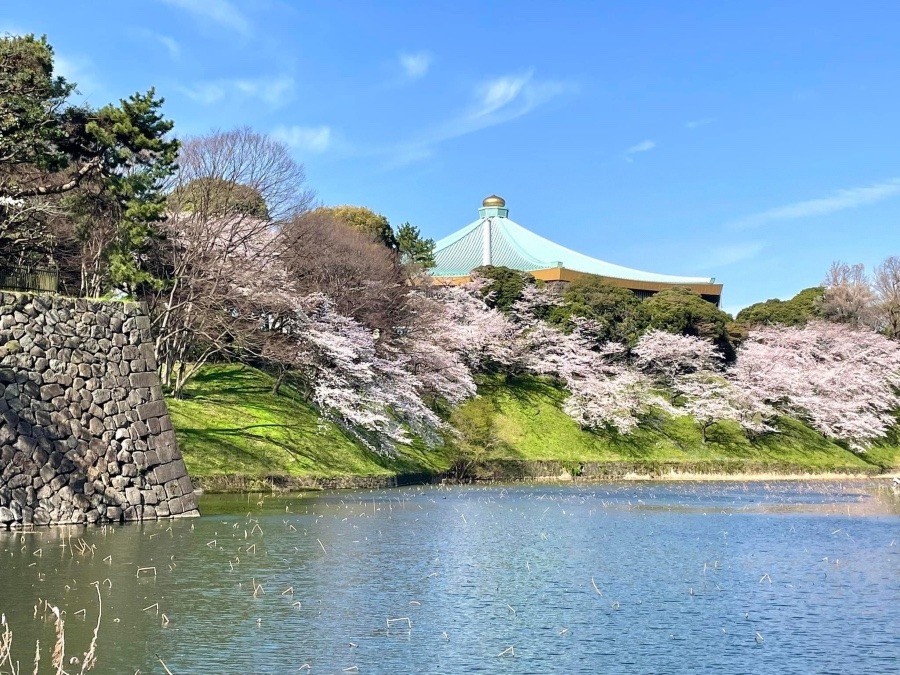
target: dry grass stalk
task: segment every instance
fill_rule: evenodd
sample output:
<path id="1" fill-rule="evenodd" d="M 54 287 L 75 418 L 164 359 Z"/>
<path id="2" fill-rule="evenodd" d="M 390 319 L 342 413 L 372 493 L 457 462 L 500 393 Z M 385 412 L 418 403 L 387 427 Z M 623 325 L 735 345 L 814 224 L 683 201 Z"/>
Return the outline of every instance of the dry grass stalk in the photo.
<path id="1" fill-rule="evenodd" d="M 40 648 L 40 642 L 38 639 L 36 642 L 34 661 L 33 675 L 38 675 L 39 671 L 40 661 L 41 657 Z"/>
<path id="2" fill-rule="evenodd" d="M 173 674 L 169 669 L 165 663 L 159 656 L 157 653 L 156 657 L 164 669 L 167 674 L 168 675 L 173 675 Z"/>
<path id="3" fill-rule="evenodd" d="M 11 656 L 12 634 L 11 630 L 6 621 L 5 613 L 0 616 L 0 627 L 2 627 L 2 633 L 0 633 L 0 667 L 6 664 L 9 668 L 11 673 L 17 675 L 18 671 L 16 664 L 12 660 Z"/>
<path id="4" fill-rule="evenodd" d="M 93 669 L 96 664 L 96 650 L 99 631 L 102 615 L 102 599 L 100 591 L 100 582 L 93 583 L 97 591 L 98 599 L 98 617 L 88 649 L 85 653 L 82 662 L 81 675 Z"/>
<path id="5" fill-rule="evenodd" d="M 56 641 L 54 645 L 51 661 L 52 666 L 56 668 L 56 675 L 63 675 L 64 658 L 65 650 L 64 622 L 58 607 L 54 606 L 50 608 L 55 617 L 55 625 Z"/>

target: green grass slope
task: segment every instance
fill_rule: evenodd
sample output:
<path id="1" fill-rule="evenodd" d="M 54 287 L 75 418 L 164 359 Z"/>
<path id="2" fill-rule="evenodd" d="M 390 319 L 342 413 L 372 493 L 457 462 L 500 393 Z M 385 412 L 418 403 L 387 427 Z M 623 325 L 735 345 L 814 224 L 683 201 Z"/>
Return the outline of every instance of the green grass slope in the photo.
<path id="1" fill-rule="evenodd" d="M 568 465 L 592 462 L 635 462 L 645 466 L 681 464 L 694 470 L 760 471 L 793 469 L 818 472 L 870 472 L 900 468 L 900 443 L 893 437 L 862 454 L 857 454 L 825 438 L 800 421 L 784 418 L 778 421 L 779 432 L 749 441 L 736 423 L 719 423 L 708 430 L 708 440 L 704 444 L 698 426 L 690 418 L 662 416 L 648 421 L 630 435 L 585 432 L 561 410 L 566 393 L 545 380 L 526 377 L 504 382 L 497 379 L 484 381 L 479 390 L 484 401 L 469 402 L 457 413 L 457 419 L 480 418 L 481 436 L 491 436 L 488 452 L 471 448 L 483 463 L 498 460 L 555 461 Z"/>
<path id="2" fill-rule="evenodd" d="M 334 424 L 325 421 L 289 387 L 283 385 L 280 396 L 271 394 L 272 378 L 263 372 L 239 364 L 208 365 L 189 385 L 184 399 L 167 401 L 188 470 L 202 484 L 215 489 L 263 486 L 265 478 L 330 479 L 442 473 L 455 463 L 467 465 L 473 460 L 488 471 L 475 474 L 514 477 L 529 473 L 504 473 L 503 465 L 552 463 L 573 469 L 581 465 L 628 465 L 644 471 L 681 468 L 685 471 L 736 473 L 805 471 L 870 473 L 900 469 L 900 438 L 895 435 L 860 456 L 828 440 L 797 420 L 780 419 L 780 432 L 749 441 L 735 424 L 721 423 L 708 430 L 708 442 L 703 444 L 699 430 L 690 419 L 664 416 L 649 420 L 629 436 L 584 431 L 561 410 L 566 393 L 545 380 L 527 377 L 506 381 L 487 379 L 480 384 L 480 397 L 461 406 L 451 417 L 462 433 L 454 445 L 428 450 L 418 444 L 402 448 L 397 458 L 386 458 L 368 450 Z"/>
<path id="3" fill-rule="evenodd" d="M 369 451 L 334 424 L 321 420 L 316 410 L 305 402 L 289 386 L 282 386 L 279 396 L 271 394 L 273 379 L 263 372 L 238 364 L 207 366 L 187 387 L 184 398 L 180 400 L 169 399 L 167 403 L 188 470 L 203 483 L 213 479 L 242 479 L 272 476 L 329 478 L 352 476 L 387 476 L 406 473 L 439 472 L 446 468 L 448 461 L 439 453 L 428 453 L 417 447 L 403 448 L 397 458 L 388 459 Z"/>

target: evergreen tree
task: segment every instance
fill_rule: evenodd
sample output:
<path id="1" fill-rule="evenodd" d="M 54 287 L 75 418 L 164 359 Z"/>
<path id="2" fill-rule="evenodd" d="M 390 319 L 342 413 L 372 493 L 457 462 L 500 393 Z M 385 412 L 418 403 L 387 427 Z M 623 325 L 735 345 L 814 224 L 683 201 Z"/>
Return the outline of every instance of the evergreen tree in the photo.
<path id="1" fill-rule="evenodd" d="M 395 237 L 398 249 L 404 263 L 417 265 L 425 269 L 429 269 L 435 266 L 434 250 L 435 246 L 434 240 L 422 238 L 419 229 L 406 222 L 399 227 Z"/>
<path id="2" fill-rule="evenodd" d="M 174 171 L 178 142 L 166 137 L 174 125 L 160 114 L 163 102 L 152 89 L 98 109 L 72 104 L 67 100 L 76 85 L 54 74 L 54 51 L 46 39 L 29 35 L 0 37 L 0 255 L 5 260 L 22 262 L 54 259 L 54 253 L 70 253 L 72 268 L 86 271 L 81 280 L 81 293 L 97 294 L 113 287 L 128 287 L 149 279 L 142 263 L 156 223 L 164 215 L 163 181 Z"/>

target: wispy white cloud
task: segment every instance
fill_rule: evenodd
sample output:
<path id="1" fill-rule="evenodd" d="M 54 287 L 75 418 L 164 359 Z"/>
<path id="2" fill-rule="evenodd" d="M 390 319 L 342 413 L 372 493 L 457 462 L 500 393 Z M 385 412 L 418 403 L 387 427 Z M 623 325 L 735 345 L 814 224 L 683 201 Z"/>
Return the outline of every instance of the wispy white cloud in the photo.
<path id="1" fill-rule="evenodd" d="M 231 29 L 245 36 L 251 35 L 253 31 L 251 23 L 241 11 L 229 0 L 161 0 L 162 2 L 186 11 L 205 21 L 211 21 Z"/>
<path id="2" fill-rule="evenodd" d="M 709 117 L 705 117 L 699 119 L 686 122 L 684 126 L 688 129 L 696 129 L 711 124 L 716 121 L 715 118 Z"/>
<path id="3" fill-rule="evenodd" d="M 473 87 L 470 104 L 457 115 L 407 141 L 382 149 L 379 154 L 389 155 L 391 166 L 405 165 L 432 156 L 438 146 L 442 143 L 491 127 L 510 122 L 529 113 L 541 105 L 558 96 L 576 90 L 573 84 L 559 81 L 535 79 L 531 70 L 523 73 L 503 76 L 483 81 Z"/>
<path id="4" fill-rule="evenodd" d="M 432 56 L 426 52 L 418 52 L 416 53 L 401 53 L 398 58 L 399 63 L 406 77 L 411 80 L 422 78 L 428 73 L 432 60 Z"/>
<path id="5" fill-rule="evenodd" d="M 739 219 L 731 223 L 733 229 L 745 229 L 762 226 L 771 222 L 799 219 L 826 215 L 875 203 L 900 195 L 900 178 L 893 178 L 883 182 L 867 186 L 839 190 L 832 195 L 822 198 L 800 201 L 771 209 Z"/>
<path id="6" fill-rule="evenodd" d="M 325 125 L 314 127 L 295 126 L 277 126 L 271 134 L 276 138 L 297 151 L 315 153 L 323 153 L 332 146 L 332 131 L 330 127 Z"/>
<path id="7" fill-rule="evenodd" d="M 278 107 L 288 102 L 293 94 L 295 83 L 292 77 L 286 75 L 273 78 L 241 79 L 224 79 L 198 83 L 189 87 L 179 87 L 180 91 L 194 101 L 207 105 L 218 103 L 230 98 L 243 99 L 255 99 L 267 104 L 272 107 Z"/>
<path id="8" fill-rule="evenodd" d="M 165 48 L 168 52 L 172 60 L 176 60 L 179 58 L 181 51 L 179 43 L 173 37 L 158 34 L 157 39 Z"/>
<path id="9" fill-rule="evenodd" d="M 704 253 L 703 258 L 697 262 L 697 269 L 708 269 L 728 266 L 754 258 L 762 252 L 765 247 L 763 242 L 744 242 L 714 247 Z"/>
<path id="10" fill-rule="evenodd" d="M 625 154 L 627 155 L 649 151 L 656 147 L 656 143 L 651 140 L 645 140 L 630 147 L 625 150 Z"/>
<path id="11" fill-rule="evenodd" d="M 437 140 L 447 140 L 493 126 L 511 121 L 527 114 L 551 99 L 574 89 L 572 85 L 564 82 L 534 79 L 532 71 L 523 74 L 505 76 L 488 80 L 478 84 L 473 91 L 473 102 L 465 113 L 445 124 L 436 136 Z"/>
<path id="12" fill-rule="evenodd" d="M 137 32 L 137 34 L 147 40 L 156 43 L 164 48 L 168 53 L 171 59 L 174 61 L 179 59 L 181 52 L 180 44 L 173 38 L 167 35 L 161 34 L 150 30 L 143 29 Z"/>
<path id="13" fill-rule="evenodd" d="M 647 139 L 629 147 L 623 152 L 624 159 L 629 163 L 634 161 L 632 155 L 640 153 L 647 152 L 654 149 L 656 147 L 656 143 L 652 140 Z"/>
<path id="14" fill-rule="evenodd" d="M 476 104 L 470 114 L 471 120 L 489 116 L 512 103 L 521 95 L 524 89 L 532 81 L 532 72 L 523 75 L 507 76 L 498 78 L 481 83 L 477 88 Z"/>

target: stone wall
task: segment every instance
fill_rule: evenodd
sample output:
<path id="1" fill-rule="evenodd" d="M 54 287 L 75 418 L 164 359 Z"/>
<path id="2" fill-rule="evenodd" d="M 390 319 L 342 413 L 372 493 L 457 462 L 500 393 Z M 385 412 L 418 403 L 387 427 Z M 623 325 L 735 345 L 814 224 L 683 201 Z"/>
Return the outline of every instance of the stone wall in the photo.
<path id="1" fill-rule="evenodd" d="M 98 523 L 197 515 L 196 497 L 177 445 L 156 370 L 147 314 L 140 304 L 0 292 L 0 527 L 73 523 Z"/>

